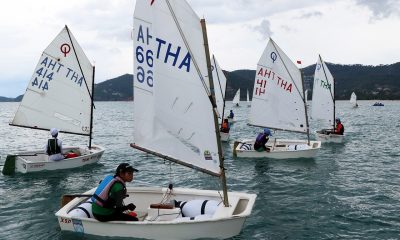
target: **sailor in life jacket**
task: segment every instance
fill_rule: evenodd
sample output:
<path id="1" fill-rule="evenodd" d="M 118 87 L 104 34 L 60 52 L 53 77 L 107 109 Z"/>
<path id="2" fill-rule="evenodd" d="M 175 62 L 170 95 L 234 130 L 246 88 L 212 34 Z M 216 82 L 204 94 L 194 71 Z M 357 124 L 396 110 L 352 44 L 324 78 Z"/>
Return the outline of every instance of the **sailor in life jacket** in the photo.
<path id="1" fill-rule="evenodd" d="M 62 142 L 61 140 L 57 138 L 58 134 L 58 130 L 56 128 L 52 128 L 50 131 L 50 133 L 53 138 L 49 139 L 48 140 L 45 148 L 46 152 L 49 156 L 49 161 L 58 161 L 64 159 L 64 157 L 62 154 Z"/>
<path id="2" fill-rule="evenodd" d="M 339 118 L 336 118 L 336 123 L 335 134 L 343 135 L 344 133 L 344 127 Z"/>
<path id="3" fill-rule="evenodd" d="M 229 133 L 230 129 L 230 125 L 228 119 L 224 119 L 220 130 L 222 131 L 220 132 Z"/>
<path id="4" fill-rule="evenodd" d="M 138 219 L 133 212 L 129 213 L 123 213 L 128 210 L 133 211 L 136 207 L 133 203 L 129 203 L 129 204 L 125 206 L 123 200 L 124 198 L 128 197 L 125 183 L 133 181 L 133 172 L 138 172 L 138 170 L 134 168 L 127 163 L 122 163 L 117 167 L 115 175 L 109 175 L 104 178 L 100 183 L 96 190 L 91 199 L 93 201 L 92 206 L 92 211 L 94 218 L 102 222 L 119 220 L 122 221 L 138 221 Z"/>
<path id="5" fill-rule="evenodd" d="M 232 111 L 231 109 L 229 114 L 228 117 L 229 118 L 233 119 L 234 117 L 233 109 Z"/>
<path id="6" fill-rule="evenodd" d="M 258 135 L 255 141 L 254 145 L 254 149 L 259 152 L 265 151 L 269 152 L 270 150 L 271 149 L 267 147 L 266 144 L 268 142 L 269 138 L 269 136 L 272 136 L 270 129 L 266 128 L 264 128 L 263 132 L 258 134 Z"/>

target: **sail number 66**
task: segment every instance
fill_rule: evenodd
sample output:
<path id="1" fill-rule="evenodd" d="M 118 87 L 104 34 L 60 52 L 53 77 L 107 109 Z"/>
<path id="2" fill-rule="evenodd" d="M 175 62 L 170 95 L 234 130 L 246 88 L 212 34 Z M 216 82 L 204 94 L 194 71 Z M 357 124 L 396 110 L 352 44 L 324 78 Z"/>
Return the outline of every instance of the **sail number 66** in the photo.
<path id="1" fill-rule="evenodd" d="M 138 62 L 138 63 L 143 64 L 145 61 L 149 68 L 153 68 L 153 53 L 151 50 L 147 50 L 145 56 L 143 55 L 144 51 L 143 47 L 139 46 L 136 49 L 136 58 Z M 142 84 L 145 80 L 149 87 L 153 87 L 153 70 L 147 70 L 146 72 L 142 66 L 138 66 L 137 69 L 138 70 L 136 76 L 137 80 Z"/>

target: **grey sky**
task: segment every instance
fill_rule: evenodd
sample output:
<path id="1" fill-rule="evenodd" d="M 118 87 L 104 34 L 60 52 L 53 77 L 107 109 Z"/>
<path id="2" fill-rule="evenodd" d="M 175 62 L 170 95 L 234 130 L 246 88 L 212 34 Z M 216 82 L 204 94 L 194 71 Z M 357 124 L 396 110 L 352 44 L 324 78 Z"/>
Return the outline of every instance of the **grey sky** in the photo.
<path id="1" fill-rule="evenodd" d="M 187 0 L 199 16 L 206 18 L 210 48 L 217 58 L 222 68 L 227 70 L 248 69 L 255 69 L 258 60 L 267 43 L 268 37 L 272 37 L 282 49 L 293 61 L 302 60 L 304 66 L 312 64 L 317 60 L 317 55 L 321 54 L 325 61 L 334 63 L 375 65 L 399 62 L 400 43 L 400 0 L 296 0 Z M 24 93 L 28 82 L 43 50 L 65 25 L 69 27 L 89 58 L 96 63 L 96 83 L 133 71 L 133 53 L 131 33 L 135 0 L 41 0 L 37 1 L 25 0 L 14 0 L 3 4 L 0 10 L 0 47 L 2 55 L 0 59 L 0 96 L 13 97 Z"/>

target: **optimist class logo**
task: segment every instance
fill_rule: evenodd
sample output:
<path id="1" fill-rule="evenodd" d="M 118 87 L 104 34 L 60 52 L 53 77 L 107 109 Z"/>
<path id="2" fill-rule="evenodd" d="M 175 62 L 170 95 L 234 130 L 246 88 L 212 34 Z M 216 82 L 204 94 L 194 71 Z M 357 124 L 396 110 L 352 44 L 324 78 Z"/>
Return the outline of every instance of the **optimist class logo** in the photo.
<path id="1" fill-rule="evenodd" d="M 71 48 L 69 44 L 64 43 L 64 44 L 61 45 L 60 49 L 61 51 L 64 55 L 65 58 L 69 52 L 70 52 Z"/>

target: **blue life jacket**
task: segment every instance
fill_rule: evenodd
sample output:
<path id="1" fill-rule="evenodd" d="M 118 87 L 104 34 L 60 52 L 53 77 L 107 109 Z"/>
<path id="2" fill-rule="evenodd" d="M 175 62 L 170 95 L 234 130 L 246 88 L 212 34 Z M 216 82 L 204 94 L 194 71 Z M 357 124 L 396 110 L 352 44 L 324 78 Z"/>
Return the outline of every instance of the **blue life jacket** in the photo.
<path id="1" fill-rule="evenodd" d="M 100 184 L 97 188 L 91 199 L 94 203 L 102 207 L 111 208 L 109 207 L 114 207 L 109 200 L 109 193 L 112 187 L 116 182 L 120 182 L 123 186 L 125 194 L 126 192 L 126 187 L 124 181 L 118 176 L 115 177 L 111 175 L 108 175 L 102 180 Z"/>
<path id="2" fill-rule="evenodd" d="M 260 144 L 261 145 L 265 144 L 267 142 L 266 140 L 267 134 L 263 133 L 259 133 L 256 139 L 256 143 Z"/>

